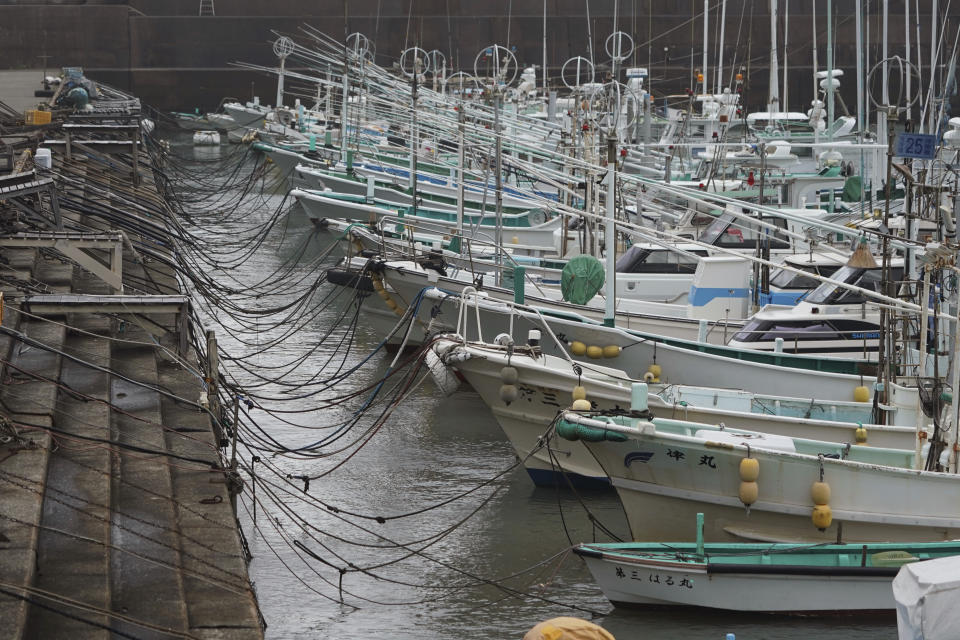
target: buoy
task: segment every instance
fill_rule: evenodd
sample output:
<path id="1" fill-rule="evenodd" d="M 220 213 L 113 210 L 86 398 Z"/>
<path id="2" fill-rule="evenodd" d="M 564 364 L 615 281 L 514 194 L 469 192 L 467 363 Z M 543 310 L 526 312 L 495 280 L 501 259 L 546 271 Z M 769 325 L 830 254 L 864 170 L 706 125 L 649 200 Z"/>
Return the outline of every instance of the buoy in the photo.
<path id="1" fill-rule="evenodd" d="M 572 397 L 574 401 L 579 400 L 586 400 L 586 391 L 584 387 L 578 385 L 573 388 L 572 393 Z"/>
<path id="2" fill-rule="evenodd" d="M 646 373 L 644 377 L 645 381 L 654 382 L 660 382 L 661 380 L 662 370 L 661 366 L 655 363 L 650 364 Z M 650 375 L 650 380 L 647 380 L 647 375 Z"/>
<path id="3" fill-rule="evenodd" d="M 832 523 L 832 511 L 829 505 L 815 505 L 812 515 L 812 520 L 815 526 L 821 531 L 823 531 L 830 527 Z"/>
<path id="4" fill-rule="evenodd" d="M 578 399 L 573 401 L 572 409 L 575 411 L 587 411 L 592 410 L 592 405 L 589 400 L 583 399 Z"/>
<path id="5" fill-rule="evenodd" d="M 520 241 L 519 240 L 518 236 L 513 236 L 512 239 L 511 238 L 513 244 L 519 244 Z"/>
<path id="6" fill-rule="evenodd" d="M 603 358 L 614 358 L 619 356 L 621 352 L 621 347 L 617 345 L 607 345 L 603 347 Z"/>
<path id="7" fill-rule="evenodd" d="M 587 347 L 585 343 L 578 341 L 573 341 L 570 345 L 570 350 L 573 355 L 577 356 L 581 356 L 585 355 L 587 351 Z"/>
<path id="8" fill-rule="evenodd" d="M 739 469 L 740 478 L 742 482 L 756 482 L 759 475 L 759 463 L 757 459 L 753 458 L 744 458 L 740 460 Z"/>
<path id="9" fill-rule="evenodd" d="M 656 380 L 654 376 L 651 372 L 648 371 L 644 373 L 643 378 L 644 382 L 650 384 L 648 383 L 652 383 Z"/>
<path id="10" fill-rule="evenodd" d="M 749 507 L 758 500 L 759 490 L 759 486 L 757 482 L 759 475 L 759 461 L 753 458 L 749 457 L 750 451 L 748 446 L 748 456 L 740 461 L 739 466 L 739 474 L 741 481 L 739 488 L 738 495 L 740 500 L 747 508 L 747 512 L 749 515 Z"/>
<path id="11" fill-rule="evenodd" d="M 825 482 L 819 481 L 814 483 L 811 488 L 811 494 L 814 504 L 819 505 L 826 505 L 829 503 L 831 496 L 831 490 L 829 484 Z"/>
<path id="12" fill-rule="evenodd" d="M 518 378 L 518 372 L 516 368 L 511 366 L 504 366 L 500 372 L 502 383 L 506 385 L 513 385 L 517 382 Z"/>
<path id="13" fill-rule="evenodd" d="M 757 501 L 758 498 L 759 486 L 757 482 L 741 482 L 739 489 L 739 499 L 744 505 L 748 507 Z"/>
<path id="14" fill-rule="evenodd" d="M 508 406 L 518 398 L 518 388 L 512 384 L 503 384 L 500 389 L 500 399 Z"/>
<path id="15" fill-rule="evenodd" d="M 825 530 L 832 524 L 832 511 L 829 505 L 831 494 L 831 490 L 829 484 L 821 480 L 813 483 L 811 489 L 811 497 L 814 503 L 814 508 L 811 516 L 814 526 L 821 531 Z"/>
<path id="16" fill-rule="evenodd" d="M 866 445 L 868 437 L 867 429 L 863 427 L 862 423 L 858 423 L 858 427 L 855 431 L 855 440 L 857 444 L 862 445 Z"/>
<path id="17" fill-rule="evenodd" d="M 604 352 L 600 346 L 591 345 L 586 347 L 586 354 L 588 358 L 595 359 L 603 358 Z"/>
<path id="18" fill-rule="evenodd" d="M 870 396 L 869 389 L 865 386 L 862 385 L 855 387 L 853 394 L 853 398 L 855 402 L 865 403 L 870 401 Z"/>

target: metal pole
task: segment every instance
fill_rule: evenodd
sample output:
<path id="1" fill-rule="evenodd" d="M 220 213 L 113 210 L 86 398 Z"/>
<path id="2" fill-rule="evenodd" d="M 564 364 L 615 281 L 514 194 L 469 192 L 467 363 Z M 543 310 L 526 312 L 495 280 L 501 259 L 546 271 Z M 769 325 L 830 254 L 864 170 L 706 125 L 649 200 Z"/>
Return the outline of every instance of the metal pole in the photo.
<path id="1" fill-rule="evenodd" d="M 832 142 L 833 137 L 832 128 L 834 117 L 833 55 L 832 15 L 832 0 L 827 0 L 827 66 L 828 72 L 827 97 L 828 117 L 827 126 L 828 140 Z"/>
<path id="2" fill-rule="evenodd" d="M 458 170 L 457 174 L 458 178 L 457 191 L 457 233 L 458 237 L 462 237 L 463 233 L 463 227 L 465 187 L 464 185 L 465 177 L 465 117 L 463 103 L 461 103 L 458 114 Z"/>
<path id="3" fill-rule="evenodd" d="M 413 213 L 416 215 L 417 209 L 417 154 L 418 147 L 417 114 L 417 80 L 418 68 L 416 56 L 413 65 L 413 75 L 411 88 L 412 108 L 411 121 L 410 144 L 409 174 L 410 172 L 409 184 L 411 192 Z"/>
<path id="4" fill-rule="evenodd" d="M 503 244 L 502 211 L 503 194 L 502 187 L 502 138 L 500 130 L 500 108 L 501 98 L 500 87 L 496 86 L 494 90 L 494 112 L 495 158 L 496 234 L 495 242 L 496 246 L 497 266 L 496 284 L 500 287 L 502 280 L 502 262 Z"/>
<path id="5" fill-rule="evenodd" d="M 709 0 L 704 0 L 703 19 L 703 43 L 702 64 L 703 84 L 702 89 L 705 96 L 708 92 L 708 84 L 709 80 L 708 75 L 708 32 L 709 10 Z"/>
<path id="6" fill-rule="evenodd" d="M 725 33 L 725 22 L 726 16 L 727 0 L 723 0 L 721 5 L 720 30 L 718 49 L 717 74 L 715 85 L 715 92 L 722 93 L 723 82 L 722 81 Z"/>
<path id="7" fill-rule="evenodd" d="M 608 162 L 607 170 L 606 219 L 605 223 L 604 236 L 606 267 L 606 292 L 604 326 L 615 327 L 616 289 L 616 272 L 615 268 L 616 258 L 615 233 L 616 222 L 615 215 L 615 193 L 616 187 L 617 145 L 615 136 L 607 139 Z"/>
<path id="8" fill-rule="evenodd" d="M 284 77 L 285 69 L 285 57 L 281 57 L 277 85 L 277 93 L 276 97 L 275 108 L 279 108 L 283 106 Z"/>
<path id="9" fill-rule="evenodd" d="M 771 42 L 770 55 L 770 76 L 768 84 L 768 110 L 771 114 L 775 111 L 774 103 L 779 101 L 777 96 L 778 72 L 778 55 L 777 32 L 777 8 L 778 0 L 770 0 L 770 38 Z"/>
<path id="10" fill-rule="evenodd" d="M 543 66 L 542 70 L 543 82 L 542 81 L 545 100 L 548 96 L 547 65 L 547 0 L 544 0 L 543 5 Z"/>

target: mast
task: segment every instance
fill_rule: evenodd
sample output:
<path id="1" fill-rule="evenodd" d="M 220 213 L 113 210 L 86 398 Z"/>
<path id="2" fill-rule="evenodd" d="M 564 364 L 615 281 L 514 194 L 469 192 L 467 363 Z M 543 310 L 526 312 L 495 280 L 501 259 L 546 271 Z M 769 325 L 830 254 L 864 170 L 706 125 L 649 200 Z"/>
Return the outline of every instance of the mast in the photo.
<path id="1" fill-rule="evenodd" d="M 543 54 L 542 79 L 544 99 L 549 101 L 547 74 L 547 0 L 544 0 L 543 5 Z"/>
<path id="2" fill-rule="evenodd" d="M 788 49 L 789 27 L 789 0 L 784 0 L 785 4 L 784 18 L 785 26 L 784 36 L 783 69 L 783 80 L 781 98 L 781 110 L 787 113 L 788 109 Z"/>
<path id="3" fill-rule="evenodd" d="M 834 105 L 833 46 L 832 23 L 832 0 L 827 0 L 827 63 L 828 71 L 827 94 L 828 120 L 827 124 L 828 140 L 832 141 L 833 137 L 832 131 L 832 127 L 834 120 Z"/>
<path id="4" fill-rule="evenodd" d="M 770 61 L 770 76 L 768 84 L 768 110 L 772 116 L 775 111 L 780 111 L 774 104 L 779 102 L 777 94 L 777 88 L 779 77 L 778 64 L 777 23 L 777 10 L 778 0 L 770 0 L 770 36 L 771 40 Z"/>
<path id="5" fill-rule="evenodd" d="M 882 102 L 885 106 L 889 104 L 888 75 L 888 67 L 887 63 L 888 51 L 888 24 L 889 4 L 889 0 L 883 0 L 882 13 L 882 50 L 881 54 L 882 58 L 882 83 L 881 87 L 882 97 Z M 887 124 L 885 115 L 878 112 L 877 131 L 877 136 L 878 140 L 882 140 L 886 139 L 886 132 Z"/>
<path id="6" fill-rule="evenodd" d="M 723 83 L 722 79 L 725 36 L 725 26 L 726 16 L 727 0 L 722 0 L 721 6 L 720 29 L 718 48 L 717 73 L 715 85 L 715 91 L 722 94 Z"/>
<path id="7" fill-rule="evenodd" d="M 594 47 L 592 37 L 592 30 L 590 16 L 589 4 L 589 0 L 585 0 L 587 27 L 589 53 L 591 65 L 594 65 Z"/>
<path id="8" fill-rule="evenodd" d="M 616 128 L 615 126 L 607 140 L 608 161 L 607 168 L 606 219 L 605 221 L 604 232 L 606 282 L 604 326 L 615 326 L 616 288 L 616 271 L 615 267 L 616 255 L 615 233 L 616 229 L 615 208 L 616 174 L 617 161 L 616 154 L 617 147 Z M 619 100 L 616 108 L 619 113 Z"/>
<path id="9" fill-rule="evenodd" d="M 703 84 L 702 89 L 705 96 L 708 92 L 708 84 L 709 80 L 708 73 L 708 34 L 709 0 L 704 0 L 703 23 L 703 41 L 702 68 Z"/>
<path id="10" fill-rule="evenodd" d="M 912 118 L 912 75 L 909 71 L 911 59 L 910 46 L 910 0 L 906 0 L 904 4 L 905 50 L 905 59 L 908 70 L 906 77 L 906 120 L 909 122 Z"/>
<path id="11" fill-rule="evenodd" d="M 812 0 L 812 44 L 813 66 L 813 104 L 810 106 L 814 109 L 823 108 L 816 105 L 819 100 L 819 90 L 817 77 L 819 72 L 818 65 L 817 27 L 816 8 L 817 0 Z M 819 129 L 815 125 L 814 130 L 814 142 L 819 143 Z M 822 111 L 819 113 L 822 115 Z"/>
<path id="12" fill-rule="evenodd" d="M 932 98 L 933 94 L 932 87 L 935 87 L 936 71 L 936 64 L 938 48 L 938 10 L 939 0 L 931 0 L 931 24 L 930 47 L 930 69 L 931 79 L 930 83 L 931 91 L 927 94 Z M 932 114 L 933 110 L 928 103 L 925 108 L 931 116 L 929 133 L 935 133 L 932 123 Z"/>

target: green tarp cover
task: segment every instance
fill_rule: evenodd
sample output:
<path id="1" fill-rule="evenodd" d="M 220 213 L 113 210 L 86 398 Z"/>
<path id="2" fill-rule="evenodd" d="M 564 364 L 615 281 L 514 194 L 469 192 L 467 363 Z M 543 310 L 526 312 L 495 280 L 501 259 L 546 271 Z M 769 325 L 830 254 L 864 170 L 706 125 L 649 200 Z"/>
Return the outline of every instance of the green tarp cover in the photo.
<path id="1" fill-rule="evenodd" d="M 569 260 L 562 270 L 561 283 L 561 290 L 563 299 L 574 304 L 585 304 L 591 300 L 603 286 L 605 278 L 604 267 L 595 257 L 587 255 L 580 255 Z"/>

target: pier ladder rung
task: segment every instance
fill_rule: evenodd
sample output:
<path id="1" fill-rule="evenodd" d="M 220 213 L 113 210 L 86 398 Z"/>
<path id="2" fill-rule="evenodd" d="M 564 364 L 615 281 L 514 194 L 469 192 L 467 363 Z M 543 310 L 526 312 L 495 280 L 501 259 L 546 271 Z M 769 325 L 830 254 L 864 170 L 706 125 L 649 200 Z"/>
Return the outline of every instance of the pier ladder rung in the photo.
<path id="1" fill-rule="evenodd" d="M 199 16 L 215 16 L 214 1 L 212 0 L 201 0 L 200 5 L 199 12 Z"/>

